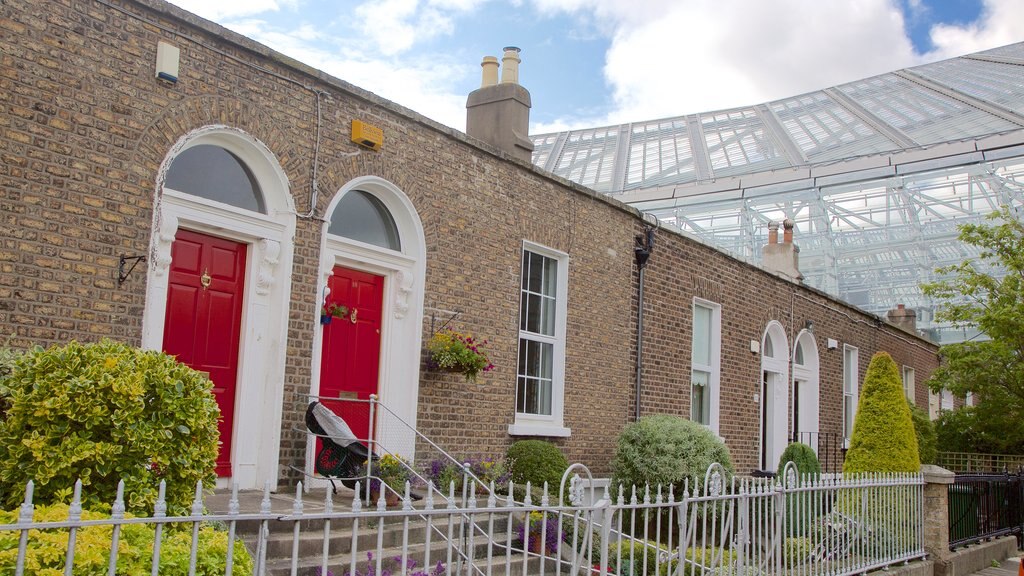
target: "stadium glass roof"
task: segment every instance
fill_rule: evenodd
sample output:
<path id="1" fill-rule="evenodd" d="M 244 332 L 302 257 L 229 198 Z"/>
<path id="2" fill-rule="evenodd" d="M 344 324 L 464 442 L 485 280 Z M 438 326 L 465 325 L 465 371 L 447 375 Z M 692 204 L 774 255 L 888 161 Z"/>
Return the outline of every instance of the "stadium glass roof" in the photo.
<path id="1" fill-rule="evenodd" d="M 746 260 L 758 263 L 770 220 L 794 219 L 804 282 L 881 317 L 900 302 L 917 311 L 919 328 L 938 343 L 956 342 L 977 335 L 934 322 L 934 304 L 920 292 L 919 283 L 938 279 L 934 269 L 977 255 L 957 240 L 957 224 L 979 221 L 1005 203 L 1024 216 L 1024 42 L 971 55 L 893 72 L 798 96 L 752 106 L 621 125 L 532 136 L 534 164 L 648 212 L 666 226 L 674 227 Z"/>

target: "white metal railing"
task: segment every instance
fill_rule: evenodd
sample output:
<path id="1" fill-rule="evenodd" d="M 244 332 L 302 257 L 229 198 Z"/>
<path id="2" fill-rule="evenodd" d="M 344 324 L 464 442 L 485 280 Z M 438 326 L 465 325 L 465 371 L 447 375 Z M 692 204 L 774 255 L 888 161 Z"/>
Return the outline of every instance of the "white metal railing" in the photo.
<path id="1" fill-rule="evenodd" d="M 545 495 L 541 502 L 516 503 L 510 496 L 499 501 L 492 485 L 485 504 L 478 507 L 472 483 L 465 506 L 429 488 L 415 508 L 407 486 L 401 509 L 388 509 L 382 496 L 375 506 L 365 506 L 358 496 L 344 506 L 336 506 L 329 487 L 322 499 L 306 499 L 300 483 L 289 512 L 272 512 L 268 487 L 257 510 L 241 510 L 235 493 L 226 513 L 205 513 L 200 484 L 189 516 L 167 517 L 162 495 L 152 517 L 126 517 L 120 494 L 109 518 L 82 520 L 79 483 L 66 520 L 45 522 L 34 519 L 31 482 L 16 523 L 0 524 L 0 572 L 26 575 L 26 551 L 43 532 L 67 531 L 66 550 L 61 551 L 65 574 L 72 575 L 76 560 L 76 533 L 90 526 L 109 527 L 107 574 L 115 574 L 121 565 L 117 541 L 120 531 L 129 524 L 147 524 L 157 529 L 150 551 L 152 574 L 196 574 L 201 524 L 214 523 L 226 530 L 229 539 L 244 532 L 256 575 L 274 574 L 340 576 L 390 573 L 395 576 L 520 574 L 673 575 L 681 576 L 786 574 L 794 576 L 851 575 L 924 557 L 922 534 L 923 479 L 918 475 L 868 475 L 853 477 L 799 478 L 790 466 L 777 479 L 731 478 L 721 466 L 713 464 L 701 481 L 687 481 L 677 498 L 674 488 L 620 488 L 613 499 L 606 488 L 585 504 L 580 474 L 590 476 L 585 466 L 575 465 L 564 475 L 559 501 L 553 502 Z M 190 565 L 173 572 L 159 572 L 162 540 L 173 531 L 191 533 Z M 241 574 L 229 552 L 216 573 Z M 14 558 L 10 573 L 4 559 Z"/>

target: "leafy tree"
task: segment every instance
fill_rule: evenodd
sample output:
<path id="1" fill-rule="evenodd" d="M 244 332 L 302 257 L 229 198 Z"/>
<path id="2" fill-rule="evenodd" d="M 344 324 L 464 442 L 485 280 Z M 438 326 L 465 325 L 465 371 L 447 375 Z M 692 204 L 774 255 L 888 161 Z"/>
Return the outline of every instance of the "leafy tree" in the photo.
<path id="1" fill-rule="evenodd" d="M 935 424 L 931 420 L 927 412 L 921 408 L 914 405 L 910 405 L 911 413 L 918 445 L 919 456 L 922 464 L 935 464 L 937 456 L 937 436 Z"/>
<path id="2" fill-rule="evenodd" d="M 943 345 L 939 351 L 945 361 L 932 375 L 928 385 L 935 391 L 946 389 L 961 397 L 972 392 L 975 401 L 973 433 L 995 441 L 997 451 L 1011 451 L 1024 445 L 1024 377 L 1024 226 L 1015 211 L 1005 207 L 989 216 L 991 223 L 960 225 L 959 239 L 966 244 L 981 249 L 980 255 L 955 265 L 938 269 L 939 274 L 953 274 L 950 279 L 924 285 L 924 292 L 941 303 L 935 320 L 948 322 L 957 327 L 975 327 L 989 339 Z"/>
<path id="3" fill-rule="evenodd" d="M 920 468 L 918 445 L 909 407 L 903 392 L 899 370 L 896 364 L 887 352 L 878 352 L 873 357 L 867 370 L 855 420 L 850 445 L 843 468 L 843 473 L 884 472 L 917 472 Z"/>

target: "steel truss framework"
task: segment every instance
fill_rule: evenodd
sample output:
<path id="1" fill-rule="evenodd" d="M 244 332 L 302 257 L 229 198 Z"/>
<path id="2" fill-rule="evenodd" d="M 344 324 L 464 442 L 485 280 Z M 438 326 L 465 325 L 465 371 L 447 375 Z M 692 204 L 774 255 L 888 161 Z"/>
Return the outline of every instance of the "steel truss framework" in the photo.
<path id="1" fill-rule="evenodd" d="M 979 256 L 976 251 L 957 240 L 958 224 L 981 221 L 1002 205 L 1010 205 L 1019 218 L 1024 217 L 1024 42 L 972 55 L 886 74 L 809 94 L 755 106 L 640 123 L 535 136 L 534 163 L 564 177 L 610 195 L 656 216 L 663 225 L 678 229 L 745 260 L 758 263 L 770 220 L 794 219 L 804 282 L 881 317 L 898 303 L 917 310 L 918 327 L 942 344 L 977 336 L 934 321 L 935 304 L 922 294 L 920 284 L 941 278 L 935 269 Z"/>

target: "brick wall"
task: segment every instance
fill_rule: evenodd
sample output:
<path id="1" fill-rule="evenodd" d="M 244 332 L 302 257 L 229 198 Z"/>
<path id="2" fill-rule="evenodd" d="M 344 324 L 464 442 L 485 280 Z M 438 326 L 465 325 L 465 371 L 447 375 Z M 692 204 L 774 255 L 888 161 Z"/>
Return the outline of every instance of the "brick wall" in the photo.
<path id="1" fill-rule="evenodd" d="M 418 420 L 424 433 L 458 453 L 479 455 L 500 453 L 513 440 L 507 433 L 514 416 L 520 270 L 523 240 L 537 243 L 569 254 L 565 421 L 573 436 L 558 440 L 570 461 L 584 461 L 600 473 L 608 472 L 616 435 L 633 415 L 637 285 L 632 243 L 643 225 L 635 211 L 508 158 L 449 129 L 157 0 L 111 1 L 114 9 L 90 0 L 6 0 L 0 10 L 0 334 L 14 334 L 13 347 L 110 337 L 139 344 L 146 289 L 144 265 L 118 285 L 118 256 L 148 253 L 158 172 L 172 146 L 191 130 L 217 123 L 240 129 L 267 145 L 286 174 L 297 213 L 310 210 L 317 100 L 312 90 L 323 91 L 318 204 L 312 218 L 300 218 L 295 231 L 284 387 L 286 413 L 281 430 L 281 474 L 294 479 L 288 465 L 300 466 L 306 449 L 300 416 L 310 386 L 323 213 L 334 192 L 356 177 L 373 175 L 394 183 L 410 198 L 424 226 L 427 257 L 423 336 L 459 311 L 453 325 L 489 339 L 495 369 L 474 385 L 457 376 L 420 371 Z M 935 349 L 889 327 L 876 327 L 869 316 L 672 233 L 661 230 L 646 276 L 643 412 L 689 413 L 690 307 L 694 294 L 722 304 L 722 434 L 731 446 L 740 471 L 752 467 L 759 432 L 752 395 L 759 387 L 759 358 L 749 352 L 749 340 L 760 340 L 767 320 L 775 319 L 792 331 L 811 318 L 821 347 L 822 430 L 839 428 L 842 352 L 824 351 L 825 336 L 860 347 L 862 374 L 873 351 L 883 349 L 917 370 L 919 403 L 927 402 L 923 384 L 935 363 Z M 357 148 L 346 139 L 353 117 L 383 128 L 386 141 L 381 152 L 344 156 Z M 156 46 L 161 39 L 181 48 L 181 79 L 173 87 L 153 78 Z"/>

